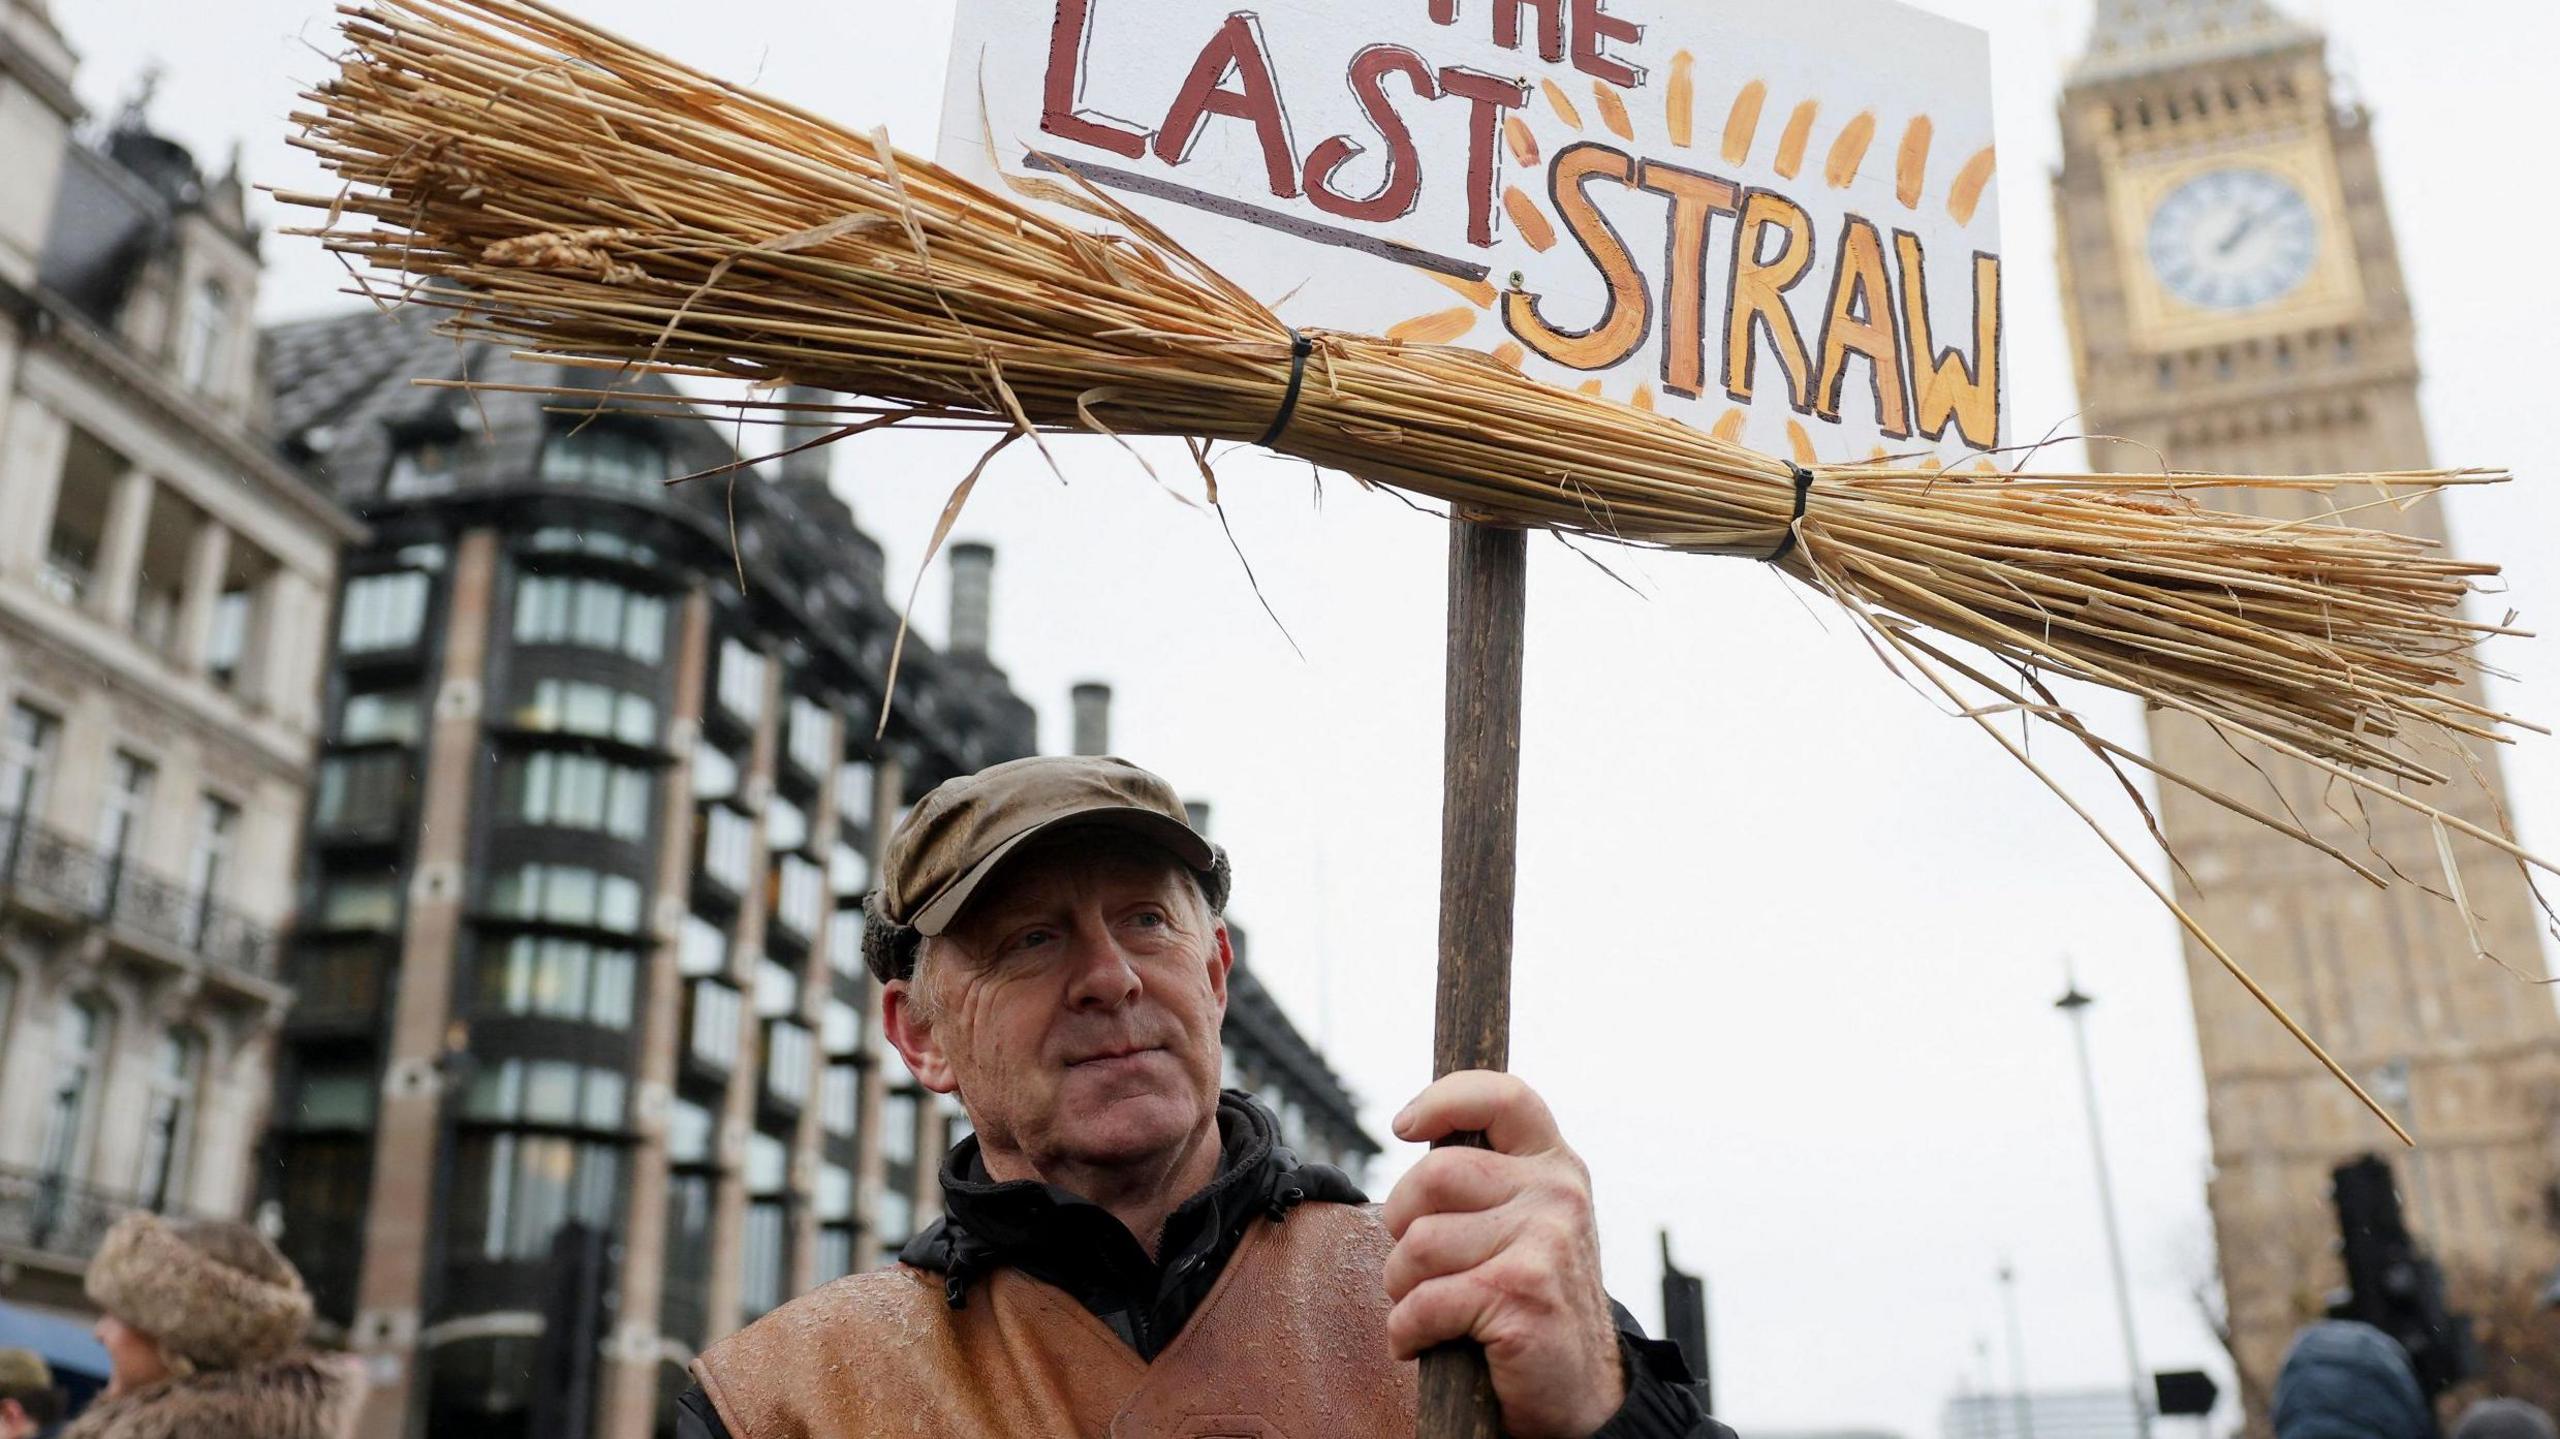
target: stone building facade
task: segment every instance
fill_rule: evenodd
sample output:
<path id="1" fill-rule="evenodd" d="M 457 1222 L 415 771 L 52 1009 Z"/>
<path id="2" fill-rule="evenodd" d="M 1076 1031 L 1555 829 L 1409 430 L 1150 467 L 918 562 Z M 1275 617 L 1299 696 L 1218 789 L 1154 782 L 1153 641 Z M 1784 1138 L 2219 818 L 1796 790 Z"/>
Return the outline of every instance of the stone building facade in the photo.
<path id="1" fill-rule="evenodd" d="M 258 283 L 257 238 L 244 219 L 240 177 L 206 175 L 185 149 L 150 131 L 138 103 L 92 138 L 74 138 L 73 56 L 41 0 L 0 0 L 0 710 L 0 1298 L 79 1313 L 79 1274 L 107 1224 L 132 1207 L 237 1218 L 251 1194 L 254 1137 L 267 1109 L 277 1028 L 289 996 L 277 965 L 318 722 L 319 666 L 339 551 L 361 528 L 266 447 L 251 314 Z"/>
<path id="2" fill-rule="evenodd" d="M 2415 469 L 2432 463 L 2419 403 L 2414 327 L 2367 111 L 2334 91 L 2322 35 L 2260 0 L 2100 0 L 2090 45 L 2060 100 L 2065 159 L 2055 182 L 2061 267 L 2087 430 L 2132 442 L 2092 446 L 2100 469 L 2288 473 Z M 2186 951 L 2207 1088 L 2214 1171 L 2209 1190 L 2235 1353 L 2252 1415 L 2260 1415 L 2286 1340 L 2341 1283 L 2329 1171 L 2366 1151 L 2390 1154 L 2417 1237 L 2455 1273 L 2505 1280 L 2549 1273 L 2556 1260 L 2555 1121 L 2560 1121 L 2560 1022 L 2549 996 L 2475 954 L 2460 912 L 2422 889 L 2441 878 L 2432 827 L 2384 803 L 2364 805 L 2378 849 L 2411 880 L 2383 893 L 2313 851 L 2166 785 L 2160 818 L 2189 870 L 2178 897 L 2417 1137 L 2406 1153 L 2192 942 Z M 2243 755 L 2178 716 L 2154 716 L 2151 741 L 2159 758 L 2255 805 L 2287 807 L 2323 838 L 2362 854 L 2365 828 L 2347 795 L 2307 767 L 2262 751 Z M 2535 905 L 2515 866 L 2484 846 L 2456 841 L 2481 941 L 2523 972 L 2545 973 Z M 2505 798 L 2494 753 L 2479 760 L 2488 793 L 2470 784 L 2461 759 L 2439 749 L 2423 757 L 2460 778 L 2428 797 L 2465 818 L 2494 828 Z M 2440 507 L 2362 508 L 2352 522 L 2445 538 Z M 2280 519 L 2312 514 L 2310 497 L 2225 492 L 2214 502 Z"/>

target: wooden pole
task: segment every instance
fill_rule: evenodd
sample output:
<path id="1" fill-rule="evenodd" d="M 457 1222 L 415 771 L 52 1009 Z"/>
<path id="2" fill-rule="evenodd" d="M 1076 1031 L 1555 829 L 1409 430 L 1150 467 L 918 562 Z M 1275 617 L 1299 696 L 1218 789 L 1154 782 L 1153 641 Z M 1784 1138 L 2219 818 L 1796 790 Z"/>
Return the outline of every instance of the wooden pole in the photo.
<path id="1" fill-rule="evenodd" d="M 1518 774 L 1525 611 L 1525 532 L 1453 518 L 1449 570 L 1439 974 L 1434 1047 L 1434 1077 L 1465 1069 L 1507 1068 L 1516 855 Z M 1427 1351 L 1421 1358 L 1418 1439 L 1498 1439 L 1498 1410 L 1481 1347 L 1464 1341 Z M 1459 1134 L 1438 1142 L 1482 1145 L 1481 1134 Z"/>

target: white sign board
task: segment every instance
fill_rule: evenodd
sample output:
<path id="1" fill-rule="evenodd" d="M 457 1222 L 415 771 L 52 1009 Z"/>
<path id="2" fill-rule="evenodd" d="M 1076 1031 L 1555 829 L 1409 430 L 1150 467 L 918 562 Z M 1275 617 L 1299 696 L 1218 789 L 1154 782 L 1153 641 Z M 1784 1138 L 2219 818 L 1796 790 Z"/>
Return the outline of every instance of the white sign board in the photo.
<path id="1" fill-rule="evenodd" d="M 1069 167 L 1139 211 L 1296 323 L 1477 347 L 1547 382 L 1631 401 L 1778 455 L 1829 462 L 1918 454 L 1969 467 L 2002 442 L 2001 283 L 1987 36 L 1887 0 L 1010 0 L 961 0 L 940 147 L 942 163 L 989 183 L 989 156 L 1014 173 Z"/>

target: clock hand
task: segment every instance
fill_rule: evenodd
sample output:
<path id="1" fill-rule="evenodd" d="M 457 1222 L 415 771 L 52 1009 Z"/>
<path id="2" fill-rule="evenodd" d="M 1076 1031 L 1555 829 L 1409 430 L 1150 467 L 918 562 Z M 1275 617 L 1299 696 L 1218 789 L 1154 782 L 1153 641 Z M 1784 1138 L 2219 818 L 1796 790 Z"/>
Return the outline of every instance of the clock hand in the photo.
<path id="1" fill-rule="evenodd" d="M 2262 212 L 2251 211 L 2243 216 L 2238 226 L 2222 239 L 2216 246 L 2216 254 L 2229 255 L 2242 240 L 2246 238 L 2264 216 Z"/>

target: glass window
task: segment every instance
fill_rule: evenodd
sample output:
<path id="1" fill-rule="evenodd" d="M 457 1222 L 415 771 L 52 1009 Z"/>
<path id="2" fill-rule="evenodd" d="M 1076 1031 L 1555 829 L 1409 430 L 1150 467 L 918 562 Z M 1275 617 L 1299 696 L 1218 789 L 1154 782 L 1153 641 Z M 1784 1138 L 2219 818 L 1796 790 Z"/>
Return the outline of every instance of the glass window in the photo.
<path id="1" fill-rule="evenodd" d="M 254 593 L 246 589 L 231 589 L 220 594 L 214 604 L 205 655 L 208 674 L 214 684 L 227 689 L 235 684 L 247 652 L 254 601 Z"/>
<path id="2" fill-rule="evenodd" d="M 557 1229 L 574 1219 L 609 1230 L 616 1221 L 622 1157 L 617 1144 L 567 1136 L 482 1132 L 464 1134 L 456 1147 L 456 1179 L 450 1232 L 457 1252 L 492 1260 L 540 1260 L 548 1257 Z"/>
<path id="3" fill-rule="evenodd" d="M 389 875 L 338 875 L 324 880 L 317 910 L 322 929 L 359 929 L 389 931 L 397 928 L 400 909 L 400 894 L 394 881 Z"/>
<path id="4" fill-rule="evenodd" d="M 867 829 L 873 817 L 875 774 L 872 764 L 862 761 L 849 761 L 837 770 L 835 778 L 836 813 L 841 823 Z"/>
<path id="5" fill-rule="evenodd" d="M 718 976 L 727 970 L 730 945 L 729 935 L 721 926 L 696 914 L 688 913 L 680 930 L 678 958 L 679 972 L 689 977 Z"/>
<path id="6" fill-rule="evenodd" d="M 787 1216 L 785 1206 L 779 1202 L 761 1201 L 749 1204 L 744 1231 L 741 1300 L 748 1317 L 759 1316 L 778 1306 L 786 1296 L 786 1262 Z"/>
<path id="7" fill-rule="evenodd" d="M 841 1057 L 853 1054 L 860 1048 L 862 1021 L 860 1013 L 855 1007 L 840 1000 L 829 1000 L 824 1007 L 821 1032 L 824 1050 L 831 1056 Z"/>
<path id="8" fill-rule="evenodd" d="M 545 483 L 583 486 L 636 494 L 658 495 L 671 475 L 667 452 L 655 437 L 644 431 L 619 425 L 592 424 L 549 436 L 543 448 L 540 472 Z"/>
<path id="9" fill-rule="evenodd" d="M 867 971 L 862 947 L 865 922 L 863 914 L 857 909 L 848 908 L 839 912 L 836 921 L 828 930 L 826 946 L 831 967 L 835 972 L 856 979 L 864 978 Z"/>
<path id="10" fill-rule="evenodd" d="M 742 722 L 753 724 L 762 716 L 765 701 L 767 665 L 766 658 L 735 637 L 724 640 L 719 653 L 716 695 L 720 706 Z"/>
<path id="11" fill-rule="evenodd" d="M 213 795 L 200 797 L 196 839 L 187 866 L 187 889 L 202 902 L 212 902 L 223 896 L 232 867 L 241 813 L 239 807 Z"/>
<path id="12" fill-rule="evenodd" d="M 463 1103 L 465 1116 L 476 1121 L 519 1122 L 617 1132 L 625 1127 L 627 1079 L 617 1070 L 579 1065 L 566 1060 L 510 1058 L 481 1067 Z"/>
<path id="13" fill-rule="evenodd" d="M 343 589 L 339 641 L 342 652 L 352 654 L 404 649 L 416 644 L 422 631 L 430 593 L 430 576 L 412 570 L 360 576 L 347 581 Z"/>
<path id="14" fill-rule="evenodd" d="M 883 1095 L 881 1149 L 885 1159 L 892 1164 L 912 1164 L 917 1157 L 920 1108 L 918 1098 L 913 1092 L 900 1090 Z"/>
<path id="15" fill-rule="evenodd" d="M 743 1176 L 748 1194 L 760 1197 L 782 1195 L 787 1188 L 789 1167 L 789 1146 L 788 1141 L 758 1129 L 749 1133 L 747 1140 Z"/>
<path id="16" fill-rule="evenodd" d="M 433 434 L 407 437 L 400 442 L 385 483 L 385 494 L 394 497 L 446 494 L 455 487 L 465 442 L 459 435 Z"/>
<path id="17" fill-rule="evenodd" d="M 598 683 L 545 677 L 535 682 L 525 703 L 516 712 L 515 721 L 521 728 L 606 738 L 645 748 L 657 744 L 657 711 L 655 703 L 645 696 Z"/>
<path id="18" fill-rule="evenodd" d="M 337 739 L 341 744 L 359 744 L 383 742 L 416 745 L 424 735 L 424 715 L 417 692 L 410 690 L 350 694 L 341 707 Z"/>
<path id="19" fill-rule="evenodd" d="M 838 842 L 832 846 L 829 857 L 830 882 L 834 893 L 841 899 L 858 899 L 869 891 L 871 879 L 871 867 L 867 856 L 860 850 L 849 844 Z"/>
<path id="20" fill-rule="evenodd" d="M 798 975 L 788 966 L 767 957 L 759 961 L 756 974 L 755 1000 L 758 1016 L 764 1018 L 782 1018 L 792 1016 L 799 1009 L 800 983 Z"/>
<path id="21" fill-rule="evenodd" d="M 499 875 L 491 882 L 487 910 L 498 917 L 634 932 L 640 928 L 641 890 L 637 881 L 618 875 L 603 875 L 577 866 L 526 865 Z"/>
<path id="22" fill-rule="evenodd" d="M 694 981 L 691 987 L 691 1013 L 689 1023 L 689 1051 L 693 1058 L 723 1073 L 735 1068 L 740 1052 L 744 1002 L 737 991 L 724 984 L 708 979 Z"/>
<path id="23" fill-rule="evenodd" d="M 592 577 L 527 574 L 519 580 L 515 612 L 515 638 L 519 643 L 576 645 L 607 652 L 617 652 L 651 665 L 662 660 L 667 611 L 664 599 L 634 591 L 608 580 Z"/>
<path id="24" fill-rule="evenodd" d="M 155 766 L 119 749 L 111 760 L 97 831 L 97 850 L 112 863 L 139 849 L 157 775 Z"/>
<path id="25" fill-rule="evenodd" d="M 0 815 L 22 815 L 40 823 L 47 785 L 54 769 L 54 753 L 60 725 L 55 716 L 21 702 L 12 706 L 5 736 L 0 736 Z"/>
<path id="26" fill-rule="evenodd" d="M 745 815 L 723 805 L 713 805 L 704 810 L 702 872 L 737 894 L 746 892 L 752 875 L 755 834 L 753 822 Z"/>
<path id="27" fill-rule="evenodd" d="M 305 1066 L 298 1077 L 293 1096 L 290 1121 L 295 1129 L 365 1129 L 373 1124 L 376 1079 L 370 1067 L 358 1061 Z"/>
<path id="28" fill-rule="evenodd" d="M 708 800 L 728 799 L 738 793 L 741 772 L 735 759 L 715 745 L 705 741 L 696 745 L 691 764 L 693 792 L 696 798 Z"/>
<path id="29" fill-rule="evenodd" d="M 807 843 L 811 831 L 806 813 L 800 806 L 779 795 L 773 795 L 767 801 L 765 814 L 768 849 L 776 853 L 798 850 Z"/>
<path id="30" fill-rule="evenodd" d="M 892 1251 L 913 1236 L 914 1198 L 908 1193 L 891 1185 L 883 1188 L 878 1197 L 876 1225 L 884 1246 Z"/>
<path id="31" fill-rule="evenodd" d="M 78 1178 L 86 1165 L 89 1136 L 95 1127 L 93 1109 L 101 1082 L 111 1024 L 104 1006 L 88 999 L 72 998 L 63 1000 L 56 1010 L 49 1080 L 51 1086 L 40 1167 L 48 1177 Z"/>
<path id="32" fill-rule="evenodd" d="M 784 854 L 776 864 L 775 918 L 803 938 L 815 937 L 827 909 L 827 889 L 824 871 L 816 864 L 795 854 Z"/>
<path id="33" fill-rule="evenodd" d="M 223 377 L 223 368 L 229 355 L 233 325 L 231 290 L 219 277 L 205 277 L 190 291 L 179 339 L 179 368 L 187 388 L 202 393 L 212 392 Z"/>
<path id="34" fill-rule="evenodd" d="M 600 832 L 635 843 L 646 837 L 652 781 L 649 771 L 585 754 L 544 751 L 509 758 L 500 765 L 498 785 L 500 815 L 511 822 Z"/>
<path id="35" fill-rule="evenodd" d="M 519 935 L 481 951 L 477 964 L 477 1003 L 482 1012 L 540 1016 L 581 1021 L 618 1030 L 630 1025 L 635 1001 L 636 959 L 631 951 L 567 937 Z"/>
<path id="36" fill-rule="evenodd" d="M 776 1020 L 767 1027 L 766 1088 L 775 1097 L 795 1105 L 805 1104 L 809 1097 L 813 1051 L 810 1032 L 804 1026 L 785 1020 Z"/>
<path id="37" fill-rule="evenodd" d="M 852 1273 L 854 1238 L 852 1228 L 844 1225 L 831 1225 L 819 1231 L 814 1252 L 816 1282 L 822 1284 Z"/>
<path id="38" fill-rule="evenodd" d="M 386 964 L 384 950 L 379 940 L 323 942 L 308 939 L 294 947 L 289 977 L 294 990 L 294 1012 L 297 1017 L 323 1017 L 340 1020 L 371 1016 L 379 1007 Z"/>
<path id="39" fill-rule="evenodd" d="M 846 1138 L 857 1136 L 859 1126 L 859 1072 L 852 1064 L 829 1064 L 821 1083 L 821 1123 L 826 1132 Z"/>
<path id="40" fill-rule="evenodd" d="M 408 751 L 375 751 L 364 753 L 330 756 L 322 761 L 315 775 L 313 824 L 319 831 L 388 837 L 400 827 L 415 786 L 415 762 Z"/>
<path id="41" fill-rule="evenodd" d="M 852 1220 L 854 1204 L 854 1176 L 850 1169 L 835 1165 L 826 1165 L 819 1168 L 813 1192 L 813 1206 L 816 1217 L 823 1223 L 840 1223 Z"/>
<path id="42" fill-rule="evenodd" d="M 793 695 L 789 703 L 786 750 L 789 757 L 803 772 L 822 780 L 827 776 L 835 749 L 833 716 L 827 708 L 803 696 Z"/>
<path id="43" fill-rule="evenodd" d="M 678 1166 L 710 1165 L 714 1157 L 717 1125 L 714 1114 L 708 1107 L 682 1098 L 672 1100 L 668 1121 L 667 1140 L 669 1163 Z"/>

